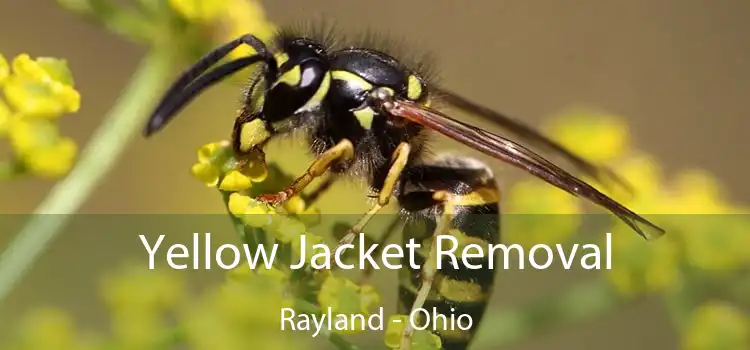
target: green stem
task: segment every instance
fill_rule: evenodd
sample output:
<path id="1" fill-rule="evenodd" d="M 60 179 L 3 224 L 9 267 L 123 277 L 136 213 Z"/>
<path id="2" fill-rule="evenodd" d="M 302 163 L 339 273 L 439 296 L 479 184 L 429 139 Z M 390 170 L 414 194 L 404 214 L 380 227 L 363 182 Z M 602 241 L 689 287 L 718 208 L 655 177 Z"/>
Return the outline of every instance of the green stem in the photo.
<path id="1" fill-rule="evenodd" d="M 47 246 L 61 231 L 71 216 L 78 210 L 104 177 L 108 174 L 129 142 L 140 129 L 170 73 L 171 56 L 165 52 L 151 52 L 143 60 L 134 75 L 130 83 L 82 152 L 76 166 L 66 178 L 58 183 L 38 207 L 28 223 L 9 245 L 0 257 L 0 300 L 4 300 L 25 273 Z"/>
<path id="2" fill-rule="evenodd" d="M 553 297 L 534 301 L 515 309 L 487 315 L 483 321 L 484 326 L 479 331 L 475 347 L 480 348 L 503 348 L 532 336 L 537 336 L 541 333 L 563 325 L 568 325 L 596 318 L 614 310 L 630 300 L 622 298 L 605 280 L 597 280 L 575 286 L 564 292 Z"/>

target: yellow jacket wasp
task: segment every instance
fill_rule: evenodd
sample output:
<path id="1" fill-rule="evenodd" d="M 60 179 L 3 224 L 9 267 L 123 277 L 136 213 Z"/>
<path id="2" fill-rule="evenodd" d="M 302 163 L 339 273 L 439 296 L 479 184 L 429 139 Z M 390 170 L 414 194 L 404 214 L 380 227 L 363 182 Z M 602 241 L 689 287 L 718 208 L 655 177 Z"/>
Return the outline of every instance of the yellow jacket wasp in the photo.
<path id="1" fill-rule="evenodd" d="M 499 241 L 500 192 L 488 167 L 474 159 L 453 155 L 425 156 L 425 135 L 430 131 L 437 132 L 497 159 L 516 166 L 561 189 L 606 208 L 645 238 L 659 237 L 664 231 L 578 178 L 520 144 L 450 117 L 432 106 L 437 101 L 495 122 L 520 138 L 566 158 L 585 174 L 599 180 L 609 177 L 619 181 L 612 172 L 589 163 L 527 126 L 430 83 L 426 72 L 407 65 L 382 50 L 363 45 L 338 47 L 323 37 L 284 30 L 277 35 L 274 47 L 269 47 L 252 35 L 245 35 L 223 45 L 204 56 L 175 81 L 153 113 L 145 129 L 146 137 L 163 128 L 185 105 L 207 88 L 231 74 L 256 63 L 263 63 L 260 72 L 252 81 L 244 96 L 244 103 L 235 122 L 232 135 L 233 148 L 238 156 L 260 150 L 271 138 L 301 131 L 308 136 L 310 151 L 317 157 L 306 172 L 282 192 L 263 195 L 260 199 L 272 204 L 278 204 L 301 192 L 316 178 L 330 172 L 366 179 L 377 197 L 377 202 L 338 244 L 350 243 L 372 217 L 395 196 L 403 214 L 422 220 L 438 235 L 458 233 L 492 245 Z M 419 257 L 422 271 L 410 271 L 399 286 L 399 297 L 402 311 L 433 307 L 443 314 L 469 314 L 474 320 L 472 330 L 439 333 L 445 349 L 466 349 L 484 313 L 494 279 L 492 271 L 464 269 L 435 271 L 434 246 Z M 211 67 L 240 45 L 247 45 L 255 49 L 255 54 L 224 63 L 209 71 Z M 402 342 L 402 350 L 409 347 L 413 328 L 407 326 Z M 481 215 L 482 221 L 468 220 L 469 215 Z"/>

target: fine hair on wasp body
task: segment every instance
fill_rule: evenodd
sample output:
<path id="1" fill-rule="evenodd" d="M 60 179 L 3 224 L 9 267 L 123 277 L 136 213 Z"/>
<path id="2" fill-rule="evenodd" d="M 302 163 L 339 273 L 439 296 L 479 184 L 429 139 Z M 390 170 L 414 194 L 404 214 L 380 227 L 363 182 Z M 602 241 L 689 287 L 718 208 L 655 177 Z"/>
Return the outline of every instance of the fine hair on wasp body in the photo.
<path id="1" fill-rule="evenodd" d="M 424 223 L 428 231 L 404 230 L 404 240 L 410 235 L 433 245 L 418 257 L 424 263 L 421 271 L 404 271 L 399 289 L 400 309 L 404 312 L 428 306 L 443 314 L 464 312 L 475 320 L 468 330 L 437 331 L 445 349 L 466 349 L 486 309 L 494 278 L 492 271 L 461 268 L 435 271 L 435 235 L 451 235 L 477 243 L 497 243 L 500 238 L 500 193 L 492 173 L 484 163 L 467 157 L 447 154 L 432 155 L 426 152 L 427 133 L 437 132 L 494 158 L 522 169 L 558 188 L 591 201 L 609 210 L 645 238 L 659 237 L 664 231 L 558 166 L 518 143 L 449 117 L 434 106 L 438 102 L 494 122 L 517 138 L 545 151 L 563 157 L 580 171 L 597 180 L 622 181 L 609 170 L 591 164 L 522 123 L 470 101 L 437 85 L 426 65 L 399 59 L 386 47 L 368 39 L 350 46 L 337 40 L 330 29 L 306 31 L 298 28 L 281 30 L 269 46 L 250 34 L 238 38 L 210 52 L 182 74 L 167 92 L 153 113 L 145 130 L 146 137 L 161 129 L 189 102 L 204 90 L 227 76 L 256 63 L 262 66 L 245 91 L 243 104 L 232 130 L 232 145 L 238 157 L 261 150 L 269 140 L 293 133 L 306 134 L 310 152 L 316 157 L 307 171 L 281 192 L 262 195 L 257 199 L 276 205 L 304 191 L 313 180 L 329 173 L 365 179 L 377 199 L 369 210 L 338 243 L 351 243 L 372 217 L 395 198 L 404 217 Z M 213 66 L 239 45 L 252 46 L 255 54 Z M 414 329 L 407 323 L 400 348 L 408 350 Z"/>

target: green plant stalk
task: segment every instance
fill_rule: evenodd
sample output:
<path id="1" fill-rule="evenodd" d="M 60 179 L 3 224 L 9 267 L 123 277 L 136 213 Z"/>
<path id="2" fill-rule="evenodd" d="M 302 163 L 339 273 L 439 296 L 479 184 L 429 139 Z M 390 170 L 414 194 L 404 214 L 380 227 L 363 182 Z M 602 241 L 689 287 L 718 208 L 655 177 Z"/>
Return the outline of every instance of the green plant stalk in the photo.
<path id="1" fill-rule="evenodd" d="M 561 326 L 567 326 L 587 320 L 591 320 L 613 311 L 633 300 L 624 298 L 614 290 L 606 280 L 599 279 L 574 286 L 553 297 L 545 297 L 514 309 L 490 314 L 486 316 L 474 346 L 478 348 L 503 348 L 533 336 L 538 336 L 545 332 Z M 491 333 L 482 330 L 492 329 Z"/>
<path id="2" fill-rule="evenodd" d="M 81 154 L 78 162 L 68 176 L 57 184 L 37 208 L 30 220 L 9 245 L 0 257 L 0 301 L 4 300 L 22 277 L 49 244 L 62 230 L 70 218 L 82 205 L 89 196 L 114 166 L 131 139 L 141 128 L 148 114 L 171 72 L 171 56 L 167 50 L 153 50 L 143 59 L 129 84 L 97 130 Z"/>

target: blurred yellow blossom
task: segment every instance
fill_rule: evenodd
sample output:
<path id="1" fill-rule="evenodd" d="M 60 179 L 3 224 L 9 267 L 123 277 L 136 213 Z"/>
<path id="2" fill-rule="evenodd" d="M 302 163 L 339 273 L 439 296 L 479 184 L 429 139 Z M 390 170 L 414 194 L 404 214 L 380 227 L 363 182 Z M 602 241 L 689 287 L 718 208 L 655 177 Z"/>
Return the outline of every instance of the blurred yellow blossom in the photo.
<path id="1" fill-rule="evenodd" d="M 627 123 L 622 118 L 605 112 L 583 109 L 571 109 L 550 119 L 550 123 L 545 128 L 551 136 L 559 142 L 584 158 L 593 162 L 609 162 L 623 155 L 629 149 L 630 137 Z"/>
<path id="2" fill-rule="evenodd" d="M 403 334 L 406 326 L 409 322 L 409 317 L 405 315 L 394 315 L 389 318 L 386 330 L 384 341 L 386 346 L 391 349 L 399 349 Z M 438 336 L 426 330 L 417 330 L 413 333 L 412 340 L 411 349 L 416 350 L 437 350 L 442 348 L 442 341 Z"/>
<path id="3" fill-rule="evenodd" d="M 77 152 L 77 146 L 72 139 L 60 135 L 57 127 L 50 120 L 23 118 L 12 120 L 9 124 L 9 140 L 16 156 L 22 160 L 28 170 L 35 175 L 47 178 L 54 178 L 64 175 L 72 168 Z"/>
<path id="4" fill-rule="evenodd" d="M 613 230 L 612 236 L 612 243 L 611 270 L 604 270 L 605 278 L 615 286 L 620 293 L 626 296 L 631 296 L 641 293 L 661 292 L 680 287 L 681 279 L 680 264 L 680 253 L 677 245 L 671 236 L 666 236 L 654 241 L 645 241 L 622 224 L 617 226 L 621 230 Z"/>
<path id="5" fill-rule="evenodd" d="M 248 33 L 251 33 L 267 44 L 271 44 L 271 40 L 277 31 L 276 26 L 268 20 L 264 9 L 258 0 L 226 0 L 227 10 L 224 20 L 222 22 L 223 30 L 220 32 L 222 36 L 228 39 L 232 39 Z M 252 49 L 245 45 L 243 45 L 234 50 L 230 54 L 230 58 L 239 58 L 253 53 Z"/>
<path id="6" fill-rule="evenodd" d="M 165 310 L 170 309 L 179 304 L 184 297 L 183 292 L 183 282 L 177 274 L 168 269 L 149 270 L 141 265 L 126 266 L 116 273 L 104 279 L 102 286 L 103 296 L 111 310 Z"/>
<path id="7" fill-rule="evenodd" d="M 13 113 L 7 104 L 0 98 L 0 138 L 6 135 L 9 128 L 10 124 L 13 119 Z"/>
<path id="8" fill-rule="evenodd" d="M 275 239 L 281 243 L 286 243 L 295 242 L 299 243 L 299 239 L 301 235 L 306 233 L 307 229 L 304 223 L 290 216 L 278 216 L 273 219 L 269 229 L 270 233 L 274 236 Z M 305 238 L 311 238 L 309 235 Z"/>
<path id="9" fill-rule="evenodd" d="M 1 54 L 0 55 L 0 85 L 2 85 L 7 77 L 9 76 L 10 72 L 9 64 L 8 63 L 5 57 Z"/>
<path id="10" fill-rule="evenodd" d="M 61 310 L 50 308 L 41 308 L 35 310 L 24 318 L 19 332 L 21 348 L 26 349 L 67 350 L 75 349 L 78 347 L 77 332 L 76 328 L 70 316 Z"/>
<path id="11" fill-rule="evenodd" d="M 519 181 L 509 189 L 503 208 L 506 214 L 506 218 L 504 222 L 504 235 L 508 242 L 525 246 L 531 246 L 536 244 L 547 243 L 555 244 L 564 242 L 575 233 L 580 225 L 582 210 L 578 199 L 564 191 L 535 179 Z"/>
<path id="12" fill-rule="evenodd" d="M 683 335 L 683 349 L 688 350 L 737 350 L 750 348 L 750 319 L 738 309 L 726 303 L 717 301 L 711 301 L 699 306 L 693 311 Z"/>
<path id="13" fill-rule="evenodd" d="M 261 349 L 305 349 L 306 347 L 293 336 L 285 336 L 280 330 L 280 309 L 293 306 L 292 300 L 283 293 L 283 280 L 277 278 L 277 273 L 269 272 L 267 273 L 249 273 L 247 277 L 211 290 L 203 297 L 187 305 L 181 317 L 187 331 L 188 345 L 196 349 L 246 349 L 249 344 Z"/>
<path id="14" fill-rule="evenodd" d="M 226 1 L 220 0 L 169 0 L 169 5 L 178 13 L 188 20 L 198 22 L 209 22 L 214 20 L 225 13 L 227 9 Z"/>
<path id="15" fill-rule="evenodd" d="M 318 297 L 318 301 L 322 310 L 327 310 L 330 308 L 332 314 L 355 315 L 364 315 L 360 320 L 364 320 L 369 317 L 374 308 L 380 305 L 380 297 L 376 290 L 371 285 L 364 285 L 360 286 L 348 279 L 329 275 L 322 284 Z M 351 333 L 368 329 L 365 323 L 355 325 L 356 329 L 349 329 L 345 332 Z"/>

